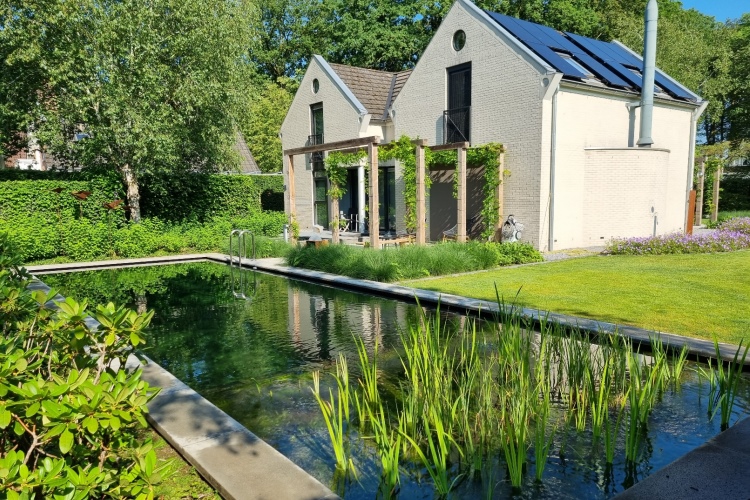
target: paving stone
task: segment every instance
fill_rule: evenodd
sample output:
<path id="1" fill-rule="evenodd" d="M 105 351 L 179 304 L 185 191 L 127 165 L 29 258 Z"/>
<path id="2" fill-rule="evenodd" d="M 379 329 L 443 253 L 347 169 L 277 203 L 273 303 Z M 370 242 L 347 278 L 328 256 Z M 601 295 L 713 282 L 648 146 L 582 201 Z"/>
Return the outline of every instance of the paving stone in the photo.
<path id="1" fill-rule="evenodd" d="M 750 475 L 748 469 L 750 462 L 750 419 L 746 419 L 713 438 L 706 443 L 687 454 L 615 497 L 618 500 L 644 499 L 667 500 L 699 499 L 704 500 L 745 500 L 750 498 Z"/>

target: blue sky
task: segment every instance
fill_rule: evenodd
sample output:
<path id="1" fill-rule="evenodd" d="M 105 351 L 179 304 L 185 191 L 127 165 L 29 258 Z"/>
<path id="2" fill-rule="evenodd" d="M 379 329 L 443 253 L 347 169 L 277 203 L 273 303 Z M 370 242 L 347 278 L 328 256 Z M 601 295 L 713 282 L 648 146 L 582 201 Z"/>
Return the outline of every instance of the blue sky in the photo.
<path id="1" fill-rule="evenodd" d="M 741 17 L 742 14 L 750 12 L 750 1 L 746 0 L 680 0 L 685 8 L 693 8 L 705 14 L 713 16 L 719 21 L 724 21 L 728 18 L 734 19 Z"/>

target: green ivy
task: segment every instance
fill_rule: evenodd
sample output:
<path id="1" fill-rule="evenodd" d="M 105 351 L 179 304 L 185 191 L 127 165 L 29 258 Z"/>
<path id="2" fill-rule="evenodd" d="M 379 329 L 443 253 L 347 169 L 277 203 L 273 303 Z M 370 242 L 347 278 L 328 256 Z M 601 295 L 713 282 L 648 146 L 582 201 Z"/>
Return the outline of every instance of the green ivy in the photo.
<path id="1" fill-rule="evenodd" d="M 494 233 L 499 217 L 499 206 L 495 191 L 502 181 L 498 170 L 499 164 L 499 155 L 504 152 L 504 145 L 497 143 L 489 143 L 481 146 L 467 148 L 467 168 L 484 168 L 483 204 L 481 213 L 485 228 L 482 234 L 483 238 L 490 238 Z M 405 216 L 407 231 L 412 232 L 416 230 L 416 167 L 415 146 L 409 136 L 402 136 L 397 140 L 382 148 L 381 159 L 385 160 L 396 159 L 401 163 L 404 183 L 404 198 L 406 209 Z M 453 195 L 456 199 L 458 192 L 457 181 L 457 152 L 452 150 L 433 152 L 427 147 L 425 151 L 425 169 L 450 168 L 454 169 L 453 180 Z M 425 188 L 427 193 L 432 183 L 429 174 L 426 170 L 425 181 Z"/>
<path id="2" fill-rule="evenodd" d="M 367 156 L 364 150 L 358 150 L 357 152 L 351 153 L 344 153 L 340 151 L 335 151 L 329 152 L 325 160 L 325 170 L 329 183 L 329 197 L 339 200 L 346 192 L 345 188 L 347 177 L 347 167 L 354 165 L 359 165 L 361 161 Z"/>
<path id="3" fill-rule="evenodd" d="M 407 232 L 412 233 L 416 231 L 417 224 L 416 209 L 416 197 L 417 193 L 416 178 L 416 157 L 415 146 L 409 136 L 402 135 L 399 139 L 381 148 L 380 159 L 386 161 L 394 159 L 400 162 L 402 176 L 404 184 L 404 188 L 403 192 L 405 205 L 405 223 Z M 427 170 L 428 161 L 428 156 L 432 154 L 428 149 L 425 149 L 425 192 L 428 193 L 431 185 L 431 179 Z"/>

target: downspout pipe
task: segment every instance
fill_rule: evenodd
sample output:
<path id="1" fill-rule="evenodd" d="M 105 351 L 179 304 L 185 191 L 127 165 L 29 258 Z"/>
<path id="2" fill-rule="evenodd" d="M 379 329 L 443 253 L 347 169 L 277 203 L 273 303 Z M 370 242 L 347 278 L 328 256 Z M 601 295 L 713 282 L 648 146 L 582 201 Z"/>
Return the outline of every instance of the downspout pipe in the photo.
<path id="1" fill-rule="evenodd" d="M 645 29 L 641 97 L 641 105 L 640 136 L 637 142 L 638 147 L 650 147 L 654 142 L 651 136 L 652 132 L 652 125 L 654 90 L 654 84 L 656 49 L 657 35 L 658 6 L 656 0 L 649 0 L 645 12 Z"/>
<path id="2" fill-rule="evenodd" d="M 550 168 L 549 205 L 548 238 L 548 251 L 554 251 L 554 233 L 555 201 L 556 150 L 557 142 L 557 101 L 562 77 L 562 73 L 557 73 L 551 76 L 550 82 L 543 98 L 546 101 L 551 99 L 551 125 L 550 148 Z"/>

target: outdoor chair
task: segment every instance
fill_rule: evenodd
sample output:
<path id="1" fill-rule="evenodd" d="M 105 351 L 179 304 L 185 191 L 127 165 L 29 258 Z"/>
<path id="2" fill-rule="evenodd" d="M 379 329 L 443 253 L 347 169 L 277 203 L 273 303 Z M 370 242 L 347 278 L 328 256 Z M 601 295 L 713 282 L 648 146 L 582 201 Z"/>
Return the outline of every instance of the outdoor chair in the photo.
<path id="1" fill-rule="evenodd" d="M 466 232 L 467 240 L 471 239 L 471 237 L 475 232 L 474 227 L 481 222 L 481 214 L 477 214 L 467 219 L 466 226 Z M 442 241 L 446 241 L 451 240 L 455 241 L 457 238 L 457 224 L 451 228 L 442 232 L 443 236 Z"/>

